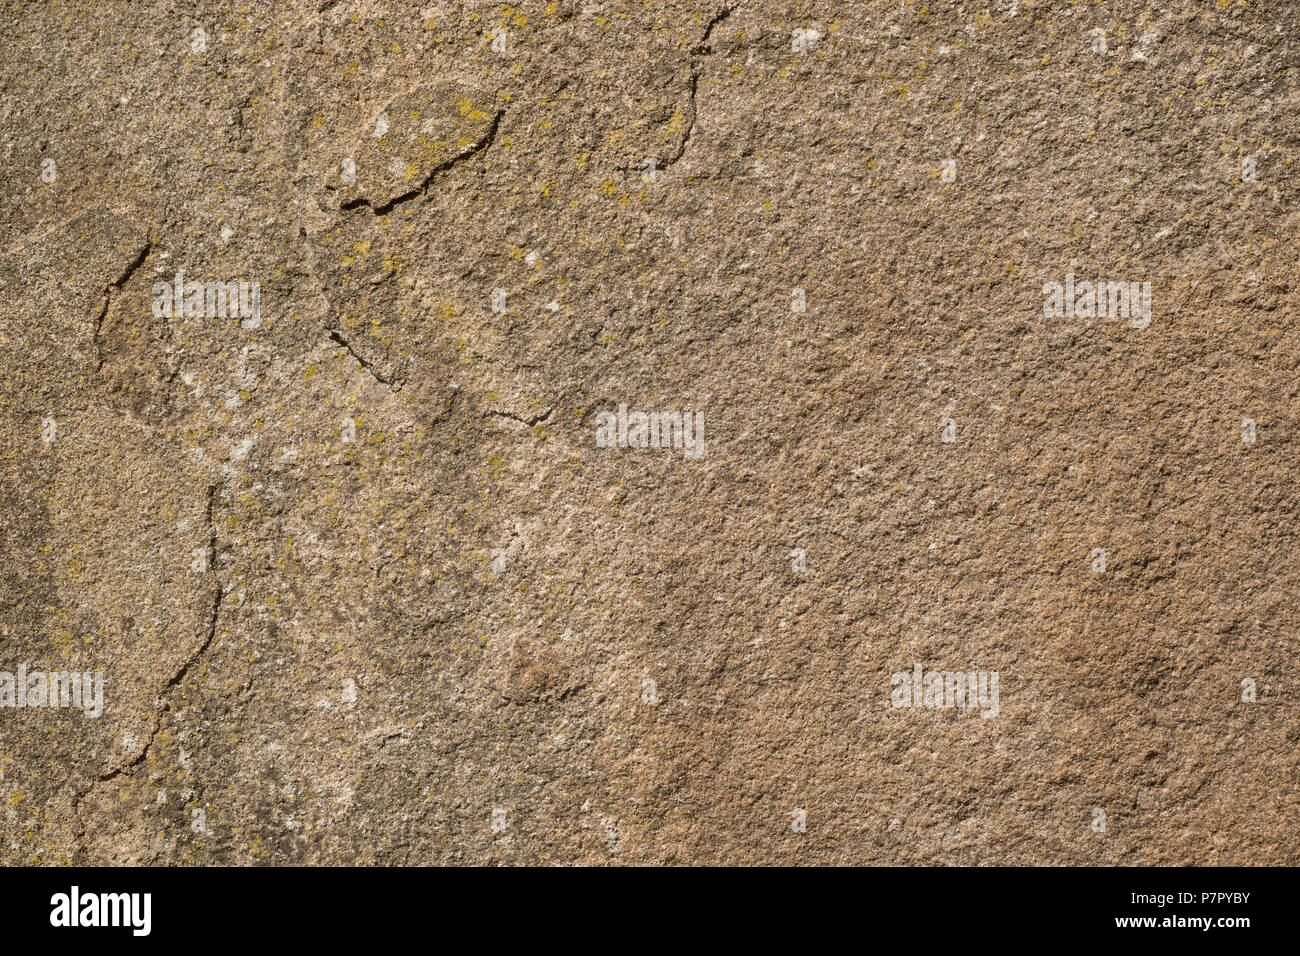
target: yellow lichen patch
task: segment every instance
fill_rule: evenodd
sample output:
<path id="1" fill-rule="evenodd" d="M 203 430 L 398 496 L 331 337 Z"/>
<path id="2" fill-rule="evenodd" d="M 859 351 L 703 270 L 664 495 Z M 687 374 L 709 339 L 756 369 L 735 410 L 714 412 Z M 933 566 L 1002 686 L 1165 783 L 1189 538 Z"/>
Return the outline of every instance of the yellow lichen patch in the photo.
<path id="1" fill-rule="evenodd" d="M 457 102 L 456 107 L 460 114 L 472 122 L 481 123 L 487 122 L 490 118 L 489 114 L 475 107 L 472 101 L 467 97 L 463 97 Z"/>

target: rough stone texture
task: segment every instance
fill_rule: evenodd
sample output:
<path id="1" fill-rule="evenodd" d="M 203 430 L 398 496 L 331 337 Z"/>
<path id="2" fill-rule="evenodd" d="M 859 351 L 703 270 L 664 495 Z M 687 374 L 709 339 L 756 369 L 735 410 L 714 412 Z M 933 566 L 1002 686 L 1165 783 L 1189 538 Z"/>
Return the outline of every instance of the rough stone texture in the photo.
<path id="1" fill-rule="evenodd" d="M 0 32 L 0 667 L 104 672 L 106 713 L 0 708 L 1 862 L 30 863 L 1297 863 L 1297 431 L 1300 7 L 1280 2 L 793 2 L 484 4 L 56 2 L 4 4 Z M 706 453 L 596 447 L 597 416 L 619 406 L 704 413 Z M 1152 283 L 1152 322 L 1044 315 L 1044 285 L 1067 275 Z M 998 672 L 1000 712 L 891 706 L 891 674 L 925 668 Z M 191 279 L 259 282 L 261 319 L 153 316 L 153 286 L 183 268 Z"/>

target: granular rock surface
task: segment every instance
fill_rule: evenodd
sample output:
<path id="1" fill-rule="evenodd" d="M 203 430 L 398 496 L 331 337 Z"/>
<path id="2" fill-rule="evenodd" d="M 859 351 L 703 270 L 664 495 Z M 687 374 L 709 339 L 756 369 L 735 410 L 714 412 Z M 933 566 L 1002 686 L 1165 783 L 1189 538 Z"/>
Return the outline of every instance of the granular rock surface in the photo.
<path id="1" fill-rule="evenodd" d="M 1297 864 L 1298 764 L 1300 317 L 1300 6 L 1288 0 L 988 0 L 433 3 L 53 2 L 3 4 L 0 40 L 0 860 L 8 864 Z"/>

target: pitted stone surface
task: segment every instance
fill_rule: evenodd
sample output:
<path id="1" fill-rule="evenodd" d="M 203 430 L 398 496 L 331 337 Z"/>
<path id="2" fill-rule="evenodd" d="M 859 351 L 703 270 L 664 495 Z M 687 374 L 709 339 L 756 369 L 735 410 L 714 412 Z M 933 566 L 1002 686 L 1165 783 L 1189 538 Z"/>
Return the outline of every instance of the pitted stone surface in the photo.
<path id="1" fill-rule="evenodd" d="M 1297 488 L 1300 333 L 1296 9 L 1254 2 L 828 2 L 393 4 L 312 1 L 274 4 L 6 4 L 0 19 L 0 670 L 102 672 L 104 711 L 0 706 L 0 861 L 7 863 L 1297 864 Z M 997 699 L 962 708 L 925 705 L 925 672 L 997 675 Z M 210 288 L 257 282 L 257 314 L 211 314 Z M 193 313 L 156 306 L 179 274 L 201 292 Z M 641 413 L 664 415 L 668 448 L 635 447 Z M 1083 283 L 1125 283 L 1129 313 L 1086 298 Z"/>

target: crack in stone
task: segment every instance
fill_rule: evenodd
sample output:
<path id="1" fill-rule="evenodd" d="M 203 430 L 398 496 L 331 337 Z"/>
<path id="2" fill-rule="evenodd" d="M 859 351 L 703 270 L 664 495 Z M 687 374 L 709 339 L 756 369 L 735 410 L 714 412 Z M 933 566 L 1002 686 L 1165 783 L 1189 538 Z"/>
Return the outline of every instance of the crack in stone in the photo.
<path id="1" fill-rule="evenodd" d="M 111 304 L 112 292 L 121 288 L 146 261 L 154 245 L 154 239 L 150 237 L 118 278 L 106 285 L 103 295 L 103 302 L 95 320 L 92 339 L 96 352 L 97 359 L 96 372 L 102 371 L 104 360 L 101 340 L 102 326 Z"/>
<path id="2" fill-rule="evenodd" d="M 667 169 L 679 161 L 684 154 L 695 126 L 697 114 L 696 100 L 698 88 L 699 74 L 698 58 L 705 56 L 711 52 L 708 42 L 713 30 L 731 15 L 738 5 L 725 7 L 708 22 L 699 42 L 691 50 L 691 73 L 688 98 L 689 108 L 689 118 L 687 127 L 675 153 L 661 164 L 660 169 Z"/>
<path id="3" fill-rule="evenodd" d="M 329 330 L 328 334 L 331 340 L 345 349 L 371 377 L 394 392 L 401 391 L 401 383 L 394 384 L 392 380 L 379 374 L 371 363 L 364 359 L 337 330 Z"/>
<path id="4" fill-rule="evenodd" d="M 494 142 L 504 110 L 498 110 L 494 116 L 487 132 L 473 145 L 466 148 L 456 155 L 434 166 L 422 181 L 412 189 L 377 206 L 365 197 L 359 197 L 340 204 L 340 209 L 346 211 L 364 206 L 369 208 L 376 217 L 386 215 L 398 205 L 424 194 L 438 174 L 452 168 L 464 160 L 486 150 Z"/>
<path id="5" fill-rule="evenodd" d="M 201 644 L 168 682 L 162 687 L 156 698 L 162 703 L 154 714 L 148 739 L 139 753 L 129 761 L 106 773 L 98 774 L 73 800 L 74 813 L 80 818 L 79 805 L 99 784 L 118 778 L 142 764 L 148 755 L 161 728 L 162 716 L 171 709 L 171 700 L 166 696 L 181 683 L 194 665 L 212 645 L 215 639 L 224 592 L 222 585 L 219 580 L 215 585 L 210 615 L 205 636 Z M 205 514 L 209 529 L 209 569 L 215 572 L 215 560 L 217 545 L 217 534 L 215 522 L 215 495 L 220 488 L 219 484 L 209 484 Z M 78 842 L 83 854 L 85 850 L 86 822 L 83 817 Z"/>
<path id="6" fill-rule="evenodd" d="M 521 423 L 528 427 L 532 427 L 546 420 L 552 413 L 554 407 L 548 407 L 544 412 L 529 419 L 526 419 L 509 412 L 501 412 L 493 410 L 489 410 L 485 415 L 510 419 Z"/>
<path id="7" fill-rule="evenodd" d="M 737 8 L 738 4 L 729 7 L 725 7 L 717 14 L 708 23 L 700 41 L 693 50 L 694 54 L 701 55 L 711 51 L 706 46 L 713 30 L 717 26 L 727 18 Z"/>

